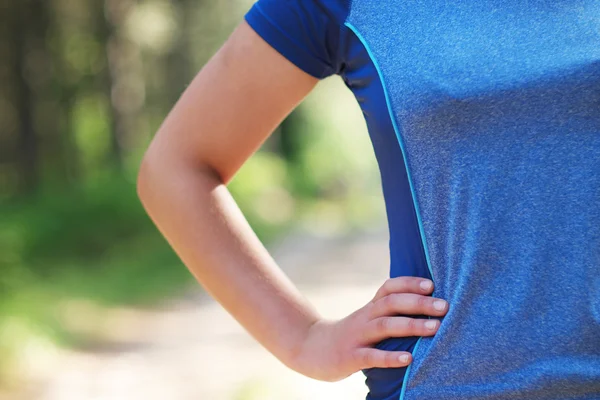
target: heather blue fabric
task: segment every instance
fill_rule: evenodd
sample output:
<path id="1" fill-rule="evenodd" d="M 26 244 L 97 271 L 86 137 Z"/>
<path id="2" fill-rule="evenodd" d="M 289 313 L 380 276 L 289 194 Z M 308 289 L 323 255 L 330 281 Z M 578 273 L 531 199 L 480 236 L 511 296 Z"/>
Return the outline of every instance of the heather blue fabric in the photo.
<path id="1" fill-rule="evenodd" d="M 389 339 L 377 347 L 410 350 L 414 360 L 408 368 L 365 370 L 372 400 L 482 399 L 487 400 L 600 400 L 600 2 L 592 0 L 553 1 L 443 0 L 352 0 L 261 0 L 246 14 L 246 20 L 272 46 L 305 71 L 320 78 L 339 73 L 363 108 L 380 169 L 390 231 L 390 276 L 413 275 L 433 278 L 436 286 L 433 296 L 447 299 L 451 306 L 435 337 Z"/>

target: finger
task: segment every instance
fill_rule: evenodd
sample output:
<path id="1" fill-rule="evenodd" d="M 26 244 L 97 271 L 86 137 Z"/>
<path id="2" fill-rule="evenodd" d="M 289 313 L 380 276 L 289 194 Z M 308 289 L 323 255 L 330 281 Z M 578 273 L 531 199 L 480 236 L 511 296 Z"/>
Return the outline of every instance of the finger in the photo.
<path id="1" fill-rule="evenodd" d="M 417 277 L 407 276 L 398 277 L 389 279 L 381 286 L 372 301 L 374 302 L 393 293 L 410 292 L 424 294 L 431 293 L 434 286 L 432 281 L 428 279 Z"/>
<path id="2" fill-rule="evenodd" d="M 399 314 L 422 315 L 440 316 L 445 315 L 448 309 L 448 303 L 443 299 L 411 293 L 394 293 L 380 299 L 370 305 L 370 315 L 372 319 L 383 316 L 395 315 Z"/>
<path id="3" fill-rule="evenodd" d="M 355 365 L 355 369 L 382 368 L 394 368 L 405 367 L 412 362 L 412 356 L 410 352 L 394 351 L 387 351 L 371 348 L 357 348 L 354 355 Z"/>
<path id="4" fill-rule="evenodd" d="M 394 337 L 425 336 L 431 336 L 436 333 L 440 325 L 440 321 L 436 319 L 413 318 L 407 317 L 381 317 L 370 321 L 367 324 L 363 333 L 363 338 L 366 344 L 371 344 L 387 338 Z"/>

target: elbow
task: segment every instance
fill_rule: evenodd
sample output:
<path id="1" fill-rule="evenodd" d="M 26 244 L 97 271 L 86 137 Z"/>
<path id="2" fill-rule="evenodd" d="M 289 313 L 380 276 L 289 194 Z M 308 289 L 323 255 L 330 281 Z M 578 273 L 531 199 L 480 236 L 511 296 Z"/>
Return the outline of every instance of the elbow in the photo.
<path id="1" fill-rule="evenodd" d="M 157 134 L 142 158 L 137 175 L 136 186 L 137 196 L 148 213 L 152 210 L 148 209 L 163 196 L 175 191 L 188 191 L 192 187 L 198 188 L 205 187 L 209 190 L 220 184 L 224 183 L 223 175 L 219 173 L 194 152 L 182 145 L 175 145 L 173 140 L 167 141 Z"/>

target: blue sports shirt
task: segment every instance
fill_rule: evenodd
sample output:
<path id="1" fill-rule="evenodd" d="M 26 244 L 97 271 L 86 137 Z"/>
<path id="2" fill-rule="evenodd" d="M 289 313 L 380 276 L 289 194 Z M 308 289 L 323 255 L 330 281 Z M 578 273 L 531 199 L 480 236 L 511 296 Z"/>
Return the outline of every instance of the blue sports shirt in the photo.
<path id="1" fill-rule="evenodd" d="M 414 361 L 406 368 L 364 370 L 370 400 L 600 400 L 600 2 L 596 0 L 258 0 L 246 14 L 245 20 L 265 41 L 302 70 L 320 79 L 333 74 L 341 76 L 363 110 L 380 170 L 390 233 L 390 276 L 419 276 L 434 280 L 434 296 L 448 300 L 450 307 L 434 337 L 389 338 L 376 345 L 381 349 L 411 351 Z"/>

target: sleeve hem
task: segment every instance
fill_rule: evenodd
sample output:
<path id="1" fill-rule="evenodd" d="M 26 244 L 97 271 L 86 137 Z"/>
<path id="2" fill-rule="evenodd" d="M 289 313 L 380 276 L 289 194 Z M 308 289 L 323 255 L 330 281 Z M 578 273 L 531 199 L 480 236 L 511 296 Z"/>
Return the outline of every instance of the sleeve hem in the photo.
<path id="1" fill-rule="evenodd" d="M 319 79 L 322 79 L 335 73 L 334 69 L 325 62 L 316 57 L 301 46 L 288 36 L 262 11 L 256 2 L 245 16 L 245 20 L 253 29 L 260 36 L 277 51 L 294 64 L 305 72 Z"/>

